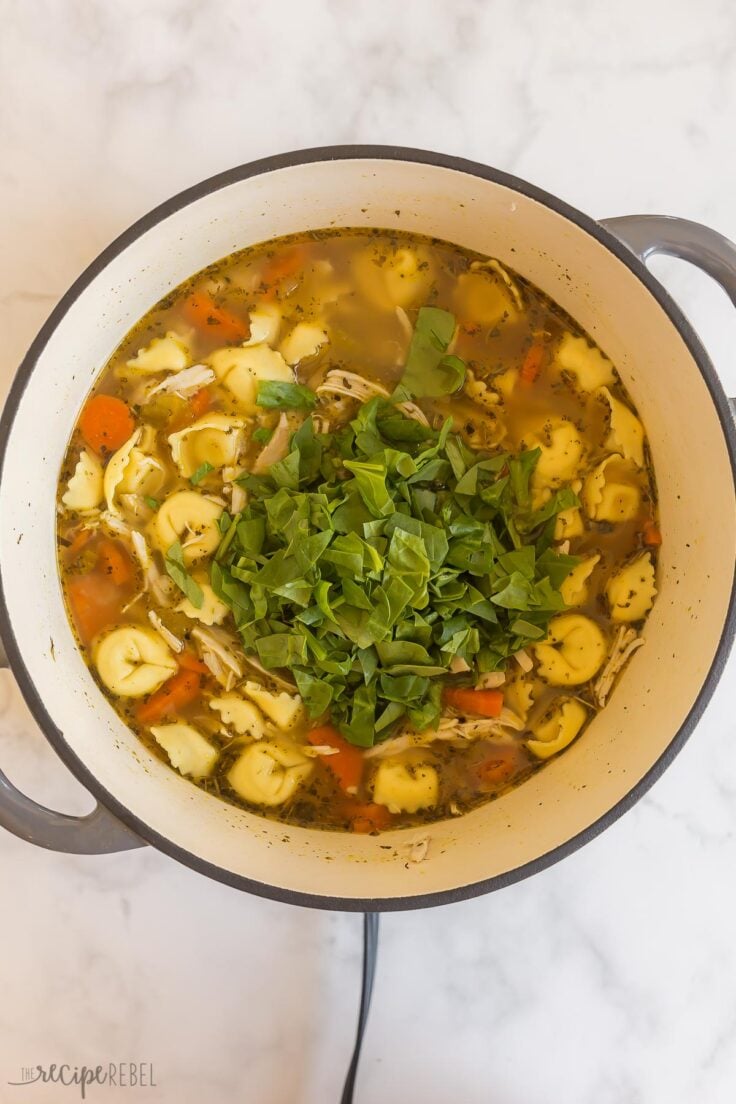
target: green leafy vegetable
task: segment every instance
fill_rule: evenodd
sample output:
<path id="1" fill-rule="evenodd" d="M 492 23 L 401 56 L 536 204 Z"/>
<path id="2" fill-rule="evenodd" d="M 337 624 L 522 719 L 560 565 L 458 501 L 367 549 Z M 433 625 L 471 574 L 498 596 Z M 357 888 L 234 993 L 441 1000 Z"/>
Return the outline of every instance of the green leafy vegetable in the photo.
<path id="1" fill-rule="evenodd" d="M 256 404 L 264 409 L 279 410 L 293 409 L 298 410 L 311 410 L 316 404 L 316 395 L 308 387 L 290 382 L 280 381 L 260 381 L 258 385 Z"/>
<path id="2" fill-rule="evenodd" d="M 464 383 L 466 371 L 464 362 L 458 357 L 446 353 L 456 327 L 455 317 L 451 313 L 436 307 L 421 307 L 419 311 L 402 378 L 395 392 L 395 397 L 401 401 L 413 397 L 437 397 L 450 394 L 460 389 Z"/>
<path id="3" fill-rule="evenodd" d="M 184 563 L 182 547 L 180 541 L 176 541 L 166 551 L 164 560 L 166 570 L 169 576 L 197 610 L 202 608 L 204 598 L 203 591 L 197 583 L 188 573 Z"/>
<path id="4" fill-rule="evenodd" d="M 368 747 L 407 723 L 420 731 L 438 722 L 442 687 L 455 658 L 465 661 L 473 676 L 503 668 L 510 655 L 544 636 L 550 617 L 566 608 L 559 589 L 578 559 L 553 551 L 550 534 L 557 511 L 578 503 L 571 490 L 558 490 L 542 507 L 533 510 L 530 483 L 540 452 L 473 454 L 452 431 L 449 420 L 439 431 L 413 423 L 393 402 L 378 397 L 363 405 L 349 425 L 332 434 L 316 434 L 310 418 L 292 435 L 289 453 L 264 476 L 242 476 L 240 482 L 249 492 L 249 504 L 238 516 L 220 522 L 221 542 L 211 566 L 211 586 L 231 609 L 245 648 L 268 669 L 290 669 L 312 720 L 328 715 L 351 743 Z M 431 309 L 418 327 L 425 372 L 447 371 L 439 365 L 455 324 L 452 315 Z M 193 583 L 174 554 L 175 579 L 183 589 Z"/>
<path id="5" fill-rule="evenodd" d="M 273 435 L 274 430 L 264 426 L 261 426 L 252 433 L 252 440 L 259 444 L 264 444 L 268 443 Z"/>
<path id="6" fill-rule="evenodd" d="M 198 485 L 208 474 L 214 470 L 213 465 L 206 461 L 201 464 L 191 476 L 189 481 L 194 485 Z"/>

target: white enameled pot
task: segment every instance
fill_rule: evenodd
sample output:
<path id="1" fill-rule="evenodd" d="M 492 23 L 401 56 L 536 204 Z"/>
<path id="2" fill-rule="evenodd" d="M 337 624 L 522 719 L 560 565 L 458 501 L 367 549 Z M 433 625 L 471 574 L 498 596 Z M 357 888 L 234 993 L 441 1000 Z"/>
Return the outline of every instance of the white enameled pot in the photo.
<path id="1" fill-rule="evenodd" d="M 484 166 L 442 155 L 388 147 L 336 147 L 285 155 L 243 166 L 192 188 L 146 216 L 109 247 L 66 294 L 36 339 L 18 373 L 0 424 L 0 625 L 10 665 L 33 714 L 61 758 L 98 799 L 97 811 L 81 821 L 42 809 L 20 794 L 0 774 L 0 825 L 43 846 L 89 853 L 150 844 L 204 873 L 239 888 L 286 901 L 330 908 L 388 910 L 447 902 L 495 889 L 543 868 L 593 837 L 640 797 L 683 745 L 714 688 L 734 634 L 735 489 L 736 437 L 728 403 L 695 333 L 642 262 L 650 251 L 674 252 L 707 269 L 736 300 L 736 248 L 711 230 L 677 220 L 643 217 L 597 223 L 530 185 Z M 56 477 L 75 416 L 100 369 L 130 327 L 165 293 L 191 274 L 234 250 L 283 234 L 328 226 L 388 226 L 433 235 L 498 258 L 544 290 L 585 328 L 617 365 L 647 427 L 657 475 L 663 533 L 659 597 L 645 628 L 645 646 L 636 653 L 608 705 L 578 742 L 519 788 L 466 816 L 431 826 L 429 855 L 422 864 L 407 864 L 407 848 L 418 832 L 398 831 L 376 838 L 285 827 L 240 810 L 205 794 L 152 757 L 120 721 L 95 685 L 76 647 L 64 610 L 56 564 L 54 534 Z"/>

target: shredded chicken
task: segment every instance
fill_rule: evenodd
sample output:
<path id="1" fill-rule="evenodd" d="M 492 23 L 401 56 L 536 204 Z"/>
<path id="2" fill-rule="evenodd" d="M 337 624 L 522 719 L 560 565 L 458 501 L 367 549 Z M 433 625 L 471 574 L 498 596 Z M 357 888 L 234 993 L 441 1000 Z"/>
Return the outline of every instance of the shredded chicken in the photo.
<path id="1" fill-rule="evenodd" d="M 216 656 L 223 668 L 230 671 L 238 678 L 242 677 L 243 671 L 242 662 L 244 657 L 236 638 L 221 628 L 213 627 L 205 628 L 199 625 L 192 630 L 192 636 L 201 644 L 204 662 L 207 663 L 207 653 Z"/>
<path id="2" fill-rule="evenodd" d="M 395 306 L 395 312 L 408 344 L 412 339 L 414 331 L 410 320 L 406 311 L 401 306 Z"/>
<path id="3" fill-rule="evenodd" d="M 506 680 L 506 676 L 504 672 L 489 672 L 480 676 L 476 684 L 477 689 L 493 689 L 502 686 Z"/>
<path id="4" fill-rule="evenodd" d="M 466 372 L 466 377 L 464 389 L 470 399 L 485 409 L 495 413 L 501 400 L 499 394 L 495 391 L 491 389 L 485 381 L 478 379 L 469 367 Z"/>
<path id="5" fill-rule="evenodd" d="M 174 393 L 183 398 L 192 394 L 213 382 L 216 376 L 212 369 L 202 364 L 198 364 L 181 370 L 170 375 L 151 389 L 148 394 L 149 399 L 159 393 Z"/>
<path id="6" fill-rule="evenodd" d="M 530 673 L 533 667 L 533 662 L 527 651 L 524 649 L 520 649 L 513 657 L 524 673 Z"/>
<path id="7" fill-rule="evenodd" d="M 465 659 L 459 656 L 454 656 L 451 661 L 449 667 L 450 672 L 454 674 L 465 673 L 471 669 L 469 665 Z"/>
<path id="8" fill-rule="evenodd" d="M 390 393 L 383 385 L 366 379 L 351 372 L 334 369 L 328 372 L 316 391 L 317 395 L 337 394 L 357 401 L 362 403 L 378 396 L 385 398 L 389 398 Z"/>
<path id="9" fill-rule="evenodd" d="M 409 854 L 408 859 L 410 863 L 418 864 L 424 861 L 428 854 L 430 843 L 430 835 L 415 838 L 409 845 Z"/>
<path id="10" fill-rule="evenodd" d="M 457 716 L 446 716 L 441 719 L 437 728 L 420 733 L 406 730 L 364 751 L 365 758 L 381 758 L 399 753 L 417 747 L 424 747 L 436 742 L 455 744 L 461 746 L 474 739 L 493 737 L 499 739 L 512 739 L 512 732 L 523 731 L 525 724 L 515 713 L 505 707 L 498 718 L 480 718 L 473 720 L 461 719 Z"/>
<path id="11" fill-rule="evenodd" d="M 426 427 L 429 427 L 429 422 L 425 414 L 417 405 L 408 401 L 399 403 L 396 406 L 409 418 L 416 421 Z"/>
<path id="12" fill-rule="evenodd" d="M 154 629 L 174 652 L 181 653 L 184 649 L 184 641 L 180 639 L 165 626 L 158 615 L 154 610 L 149 610 L 148 614 L 148 618 L 151 624 Z"/>
<path id="13" fill-rule="evenodd" d="M 622 625 L 617 632 L 610 655 L 600 675 L 593 686 L 593 696 L 599 707 L 603 708 L 611 691 L 614 681 L 634 652 L 646 642 L 632 628 Z"/>
<path id="14" fill-rule="evenodd" d="M 281 416 L 272 436 L 255 461 L 252 469 L 255 474 L 262 474 L 268 470 L 271 465 L 282 459 L 287 455 L 291 433 L 291 429 L 286 414 L 282 412 Z"/>
<path id="15" fill-rule="evenodd" d="M 231 507 L 233 515 L 239 514 L 247 506 L 247 493 L 238 483 L 232 483 Z"/>
<path id="16" fill-rule="evenodd" d="M 301 752 L 308 757 L 327 757 L 339 753 L 339 749 L 328 745 L 305 745 L 300 747 Z"/>

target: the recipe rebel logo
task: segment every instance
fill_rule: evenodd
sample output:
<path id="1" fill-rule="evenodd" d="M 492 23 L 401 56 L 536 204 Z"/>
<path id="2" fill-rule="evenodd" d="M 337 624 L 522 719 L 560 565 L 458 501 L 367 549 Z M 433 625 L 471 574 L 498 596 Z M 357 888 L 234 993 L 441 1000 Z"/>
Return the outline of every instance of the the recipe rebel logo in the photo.
<path id="1" fill-rule="evenodd" d="M 88 1090 L 93 1086 L 107 1088 L 144 1089 L 157 1088 L 152 1062 L 110 1062 L 89 1067 L 85 1065 L 58 1064 L 25 1066 L 21 1068 L 19 1080 L 8 1080 L 7 1085 L 14 1087 L 24 1087 L 36 1084 L 54 1085 L 66 1088 L 76 1088 L 82 1101 L 88 1098 Z"/>

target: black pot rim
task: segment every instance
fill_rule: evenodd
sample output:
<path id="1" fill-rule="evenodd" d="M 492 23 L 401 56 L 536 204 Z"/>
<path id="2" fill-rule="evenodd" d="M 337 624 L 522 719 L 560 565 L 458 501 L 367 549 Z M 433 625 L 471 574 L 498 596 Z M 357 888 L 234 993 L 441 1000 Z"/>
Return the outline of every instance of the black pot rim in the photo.
<path id="1" fill-rule="evenodd" d="M 35 338 L 17 372 L 0 419 L 0 479 L 10 432 L 23 392 L 41 352 L 70 307 L 107 264 L 144 233 L 175 212 L 197 200 L 241 180 L 280 169 L 324 161 L 347 160 L 379 160 L 413 162 L 447 168 L 500 184 L 540 203 L 577 225 L 597 240 L 627 266 L 653 296 L 675 326 L 701 372 L 715 405 L 726 442 L 736 489 L 736 429 L 726 397 L 711 362 L 688 320 L 666 291 L 634 254 L 598 222 L 547 192 L 512 175 L 460 157 L 411 148 L 382 145 L 337 145 L 299 150 L 259 159 L 217 174 L 175 195 L 132 224 L 96 257 L 63 296 Z M 101 785 L 69 745 L 49 714 L 27 670 L 12 629 L 0 570 L 0 629 L 14 676 L 36 722 L 61 759 L 93 796 L 147 843 L 194 870 L 227 885 L 269 899 L 306 907 L 347 911 L 398 911 L 447 904 L 472 898 L 509 886 L 545 869 L 582 847 L 612 824 L 647 792 L 683 747 L 698 722 L 722 674 L 736 631 L 736 578 L 732 589 L 718 649 L 693 707 L 659 759 L 639 781 L 599 819 L 561 845 L 527 863 L 494 877 L 451 889 L 414 896 L 370 899 L 325 896 L 286 889 L 229 872 L 198 857 L 150 828 Z"/>

